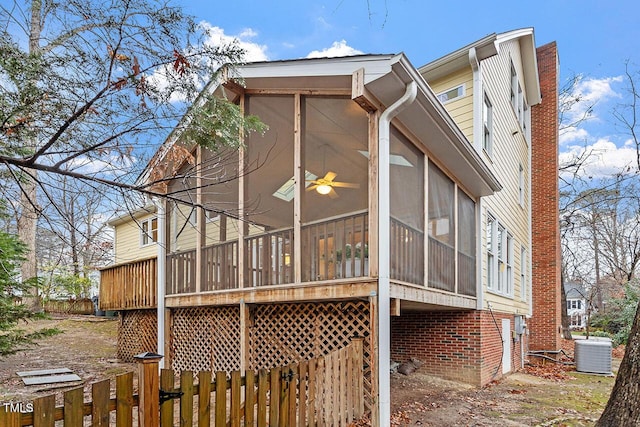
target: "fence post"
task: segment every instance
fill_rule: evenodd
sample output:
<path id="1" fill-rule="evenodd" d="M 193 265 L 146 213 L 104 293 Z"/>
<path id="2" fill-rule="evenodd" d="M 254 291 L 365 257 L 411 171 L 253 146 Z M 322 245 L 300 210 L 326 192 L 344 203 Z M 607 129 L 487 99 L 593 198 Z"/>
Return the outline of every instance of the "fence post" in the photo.
<path id="1" fill-rule="evenodd" d="M 139 396 L 138 417 L 138 427 L 159 427 L 159 362 L 163 356 L 152 352 L 147 352 L 134 356 L 138 365 L 138 392 Z"/>

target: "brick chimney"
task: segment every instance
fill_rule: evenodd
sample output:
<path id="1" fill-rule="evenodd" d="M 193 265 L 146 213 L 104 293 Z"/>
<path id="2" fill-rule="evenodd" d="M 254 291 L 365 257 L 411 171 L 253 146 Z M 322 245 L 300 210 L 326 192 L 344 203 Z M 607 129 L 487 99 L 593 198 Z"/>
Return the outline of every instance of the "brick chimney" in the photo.
<path id="1" fill-rule="evenodd" d="M 541 103 L 532 107 L 531 115 L 532 125 L 532 175 L 531 180 L 532 210 L 532 293 L 533 315 L 529 322 L 530 339 L 529 344 L 531 350 L 558 350 L 561 345 L 561 257 L 559 211 L 558 160 L 559 130 L 558 95 L 559 63 L 556 43 L 553 42 L 537 48 L 537 61 L 542 99 Z"/>

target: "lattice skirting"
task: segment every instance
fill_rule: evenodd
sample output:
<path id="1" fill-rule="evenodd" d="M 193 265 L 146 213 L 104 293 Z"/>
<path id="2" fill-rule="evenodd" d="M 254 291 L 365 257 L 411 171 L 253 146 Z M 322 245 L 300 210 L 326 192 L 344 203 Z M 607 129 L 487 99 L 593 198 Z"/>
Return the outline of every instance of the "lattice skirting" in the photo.
<path id="1" fill-rule="evenodd" d="M 157 314 L 156 310 L 126 310 L 120 312 L 120 320 L 118 334 L 117 358 L 125 362 L 134 362 L 133 356 L 145 352 L 157 352 Z"/>
<path id="2" fill-rule="evenodd" d="M 172 311 L 172 318 L 170 336 L 170 342 L 172 366 L 174 371 L 190 370 L 195 372 L 202 371 L 232 371 L 240 369 L 240 315 L 238 306 L 231 307 L 201 307 L 176 309 Z"/>
<path id="3" fill-rule="evenodd" d="M 249 366 L 253 369 L 265 368 L 267 369 L 317 357 L 345 347 L 353 337 L 364 337 L 365 383 L 365 399 L 368 407 L 371 400 L 371 373 L 370 310 L 369 301 L 343 301 L 324 303 L 301 303 L 258 305 L 250 305 L 249 338 Z"/>

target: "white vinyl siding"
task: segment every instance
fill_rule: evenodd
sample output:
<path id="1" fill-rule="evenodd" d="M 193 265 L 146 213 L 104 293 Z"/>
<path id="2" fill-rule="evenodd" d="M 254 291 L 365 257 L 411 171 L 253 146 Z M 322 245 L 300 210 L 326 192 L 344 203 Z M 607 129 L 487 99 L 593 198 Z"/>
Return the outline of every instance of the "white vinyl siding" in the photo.
<path id="1" fill-rule="evenodd" d="M 529 248 L 531 244 L 530 213 L 530 146 L 523 136 L 510 99 L 511 82 L 510 73 L 512 59 L 517 72 L 521 74 L 520 47 L 517 39 L 500 44 L 500 54 L 482 61 L 482 92 L 487 95 L 492 104 L 492 141 L 491 170 L 503 185 L 503 189 L 482 199 L 483 226 L 482 241 L 482 280 L 484 289 L 488 291 L 485 296 L 485 304 L 490 302 L 495 309 L 505 312 L 530 314 L 530 300 L 522 299 L 522 295 L 530 295 L 530 265 L 530 253 L 523 261 L 520 247 Z M 507 231 L 504 235 L 505 252 L 503 253 L 504 271 L 498 292 L 497 231 L 497 222 Z M 495 260 L 492 265 L 487 259 L 492 255 L 485 252 L 489 245 L 486 239 L 492 238 L 486 231 L 489 227 L 489 214 L 493 216 L 496 226 L 496 233 L 493 237 L 494 254 Z M 507 251 L 506 237 L 510 235 L 511 253 Z M 478 102 L 478 115 L 482 114 L 481 108 L 482 102 Z M 525 284 L 521 281 L 523 267 L 525 271 Z M 477 138 L 483 137 L 481 126 Z M 511 271 L 507 274 L 508 264 Z"/>

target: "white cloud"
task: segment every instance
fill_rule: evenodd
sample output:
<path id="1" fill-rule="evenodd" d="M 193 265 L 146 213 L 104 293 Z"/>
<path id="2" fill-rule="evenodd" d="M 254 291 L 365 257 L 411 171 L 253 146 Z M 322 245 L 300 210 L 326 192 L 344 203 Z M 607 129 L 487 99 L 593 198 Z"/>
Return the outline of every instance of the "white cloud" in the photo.
<path id="1" fill-rule="evenodd" d="M 201 28 L 208 34 L 209 38 L 205 43 L 209 45 L 216 46 L 225 44 L 236 43 L 245 51 L 244 61 L 249 62 L 265 61 L 268 60 L 267 50 L 267 46 L 256 43 L 251 40 L 257 36 L 257 32 L 250 28 L 245 29 L 236 35 L 227 35 L 222 28 L 213 25 L 203 20 L 200 24 Z"/>
<path id="2" fill-rule="evenodd" d="M 618 173 L 636 169 L 636 150 L 632 141 L 625 142 L 623 146 L 619 147 L 613 142 L 605 138 L 601 138 L 593 144 L 589 145 L 574 145 L 567 147 L 567 151 L 560 152 L 559 160 L 561 167 L 573 163 L 580 158 L 582 163 L 579 172 L 580 175 L 596 178 L 601 178 L 610 176 Z"/>
<path id="3" fill-rule="evenodd" d="M 573 126 L 564 129 L 560 132 L 559 139 L 560 145 L 564 145 L 571 142 L 580 141 L 585 141 L 590 137 L 589 133 L 586 129 Z"/>
<path id="4" fill-rule="evenodd" d="M 320 50 L 315 50 L 311 52 L 307 55 L 307 58 L 339 57 L 344 56 L 350 56 L 364 53 L 352 47 L 348 46 L 345 40 L 341 40 L 333 43 L 331 47 Z"/>
<path id="5" fill-rule="evenodd" d="M 584 78 L 578 75 L 578 79 L 571 92 L 562 94 L 561 93 L 560 100 L 561 105 L 571 104 L 569 109 L 563 112 L 563 121 L 566 128 L 561 132 L 560 139 L 560 144 L 567 144 L 575 141 L 584 140 L 589 137 L 589 132 L 582 127 L 588 122 L 600 121 L 600 113 L 604 108 L 603 104 L 612 99 L 620 98 L 622 96 L 614 89 L 614 85 L 623 81 L 622 76 L 599 78 Z M 568 125 L 577 122 L 580 128 Z"/>

